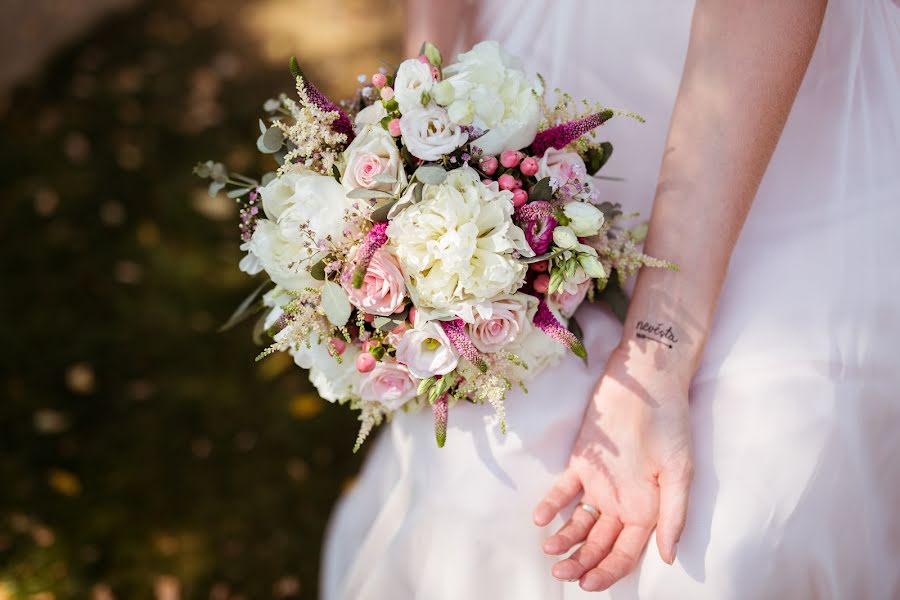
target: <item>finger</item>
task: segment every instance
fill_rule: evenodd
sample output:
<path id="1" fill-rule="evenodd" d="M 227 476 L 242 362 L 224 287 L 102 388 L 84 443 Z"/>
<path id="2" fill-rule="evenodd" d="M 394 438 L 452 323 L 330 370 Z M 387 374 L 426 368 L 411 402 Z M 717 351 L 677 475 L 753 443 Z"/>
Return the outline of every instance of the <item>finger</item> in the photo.
<path id="1" fill-rule="evenodd" d="M 608 555 L 617 537 L 624 527 L 618 518 L 603 513 L 589 533 L 585 543 L 568 558 L 554 565 L 551 573 L 560 580 L 576 580 L 589 570 L 593 568 Z"/>
<path id="2" fill-rule="evenodd" d="M 533 518 L 536 525 L 545 527 L 558 514 L 560 510 L 571 502 L 581 491 L 581 483 L 574 471 L 567 469 L 541 501 L 534 511 Z"/>
<path id="3" fill-rule="evenodd" d="M 657 525 L 656 538 L 661 558 L 669 564 L 673 564 L 676 556 L 677 544 L 684 529 L 688 505 L 690 487 L 692 476 L 692 468 L 689 464 L 680 468 L 663 471 L 658 478 L 660 490 L 660 513 Z"/>
<path id="4" fill-rule="evenodd" d="M 597 521 L 594 516 L 582 509 L 576 508 L 570 520 L 555 534 L 547 538 L 543 544 L 543 549 L 546 554 L 561 554 L 570 550 L 576 544 L 583 542 L 591 529 Z"/>
<path id="5" fill-rule="evenodd" d="M 626 525 L 619 535 L 608 555 L 580 578 L 582 588 L 587 591 L 600 591 L 608 588 L 629 573 L 636 565 L 648 540 L 651 528 L 642 526 Z"/>

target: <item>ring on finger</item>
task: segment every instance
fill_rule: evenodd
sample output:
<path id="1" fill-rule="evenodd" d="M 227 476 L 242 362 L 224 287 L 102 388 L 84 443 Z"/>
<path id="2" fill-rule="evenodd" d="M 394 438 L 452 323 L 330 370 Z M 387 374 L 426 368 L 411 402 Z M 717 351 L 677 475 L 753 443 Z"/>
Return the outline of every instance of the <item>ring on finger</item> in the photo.
<path id="1" fill-rule="evenodd" d="M 596 520 L 598 520 L 600 516 L 600 511 L 595 507 L 589 504 L 585 503 L 581 503 L 579 506 L 581 509 L 587 512 Z"/>

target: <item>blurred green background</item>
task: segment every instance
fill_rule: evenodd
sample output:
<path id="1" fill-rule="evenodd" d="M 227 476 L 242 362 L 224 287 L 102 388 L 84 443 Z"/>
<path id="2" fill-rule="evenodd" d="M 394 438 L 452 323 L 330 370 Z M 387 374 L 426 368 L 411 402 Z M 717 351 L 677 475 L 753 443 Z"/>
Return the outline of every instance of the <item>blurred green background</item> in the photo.
<path id="1" fill-rule="evenodd" d="M 0 244 L 0 599 L 46 600 L 316 598 L 319 548 L 331 506 L 357 470 L 362 457 L 350 453 L 358 424 L 349 412 L 321 401 L 289 358 L 274 356 L 256 365 L 249 323 L 222 335 L 215 330 L 256 283 L 238 270 L 237 214 L 232 200 L 210 199 L 190 171 L 195 162 L 213 157 L 251 175 L 271 169 L 255 152 L 256 118 L 265 99 L 293 87 L 286 60 L 295 53 L 313 80 L 335 99 L 353 91 L 359 73 L 373 73 L 381 60 L 398 62 L 403 24 L 400 1 L 210 0 L 5 0 L 0 9 L 0 128 Z"/>

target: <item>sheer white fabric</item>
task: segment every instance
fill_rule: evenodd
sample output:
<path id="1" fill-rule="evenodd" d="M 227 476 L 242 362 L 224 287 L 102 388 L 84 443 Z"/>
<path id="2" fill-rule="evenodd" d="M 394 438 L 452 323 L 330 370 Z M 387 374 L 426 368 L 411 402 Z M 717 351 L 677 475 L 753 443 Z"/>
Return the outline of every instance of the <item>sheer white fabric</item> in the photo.
<path id="1" fill-rule="evenodd" d="M 652 538 L 637 570 L 606 593 L 590 595 L 549 575 L 553 560 L 540 552 L 545 532 L 531 524 L 531 509 L 563 468 L 591 388 L 621 331 L 613 318 L 598 307 L 584 307 L 579 315 L 591 357 L 588 369 L 574 357 L 507 401 L 510 433 L 502 435 L 488 407 L 459 406 L 452 413 L 446 448 L 435 448 L 430 415 L 400 415 L 376 442 L 356 487 L 338 504 L 326 541 L 322 585 L 325 600 L 404 599 L 509 599 L 524 600 L 666 598 L 900 598 L 900 471 L 895 458 L 900 455 L 900 314 L 900 7 L 889 0 L 831 0 L 812 62 L 736 249 L 705 358 L 691 390 L 696 469 L 687 524 L 674 567 L 661 562 Z M 605 196 L 648 214 L 687 44 L 692 6 L 689 2 L 552 0 L 517 3 L 479 0 L 471 39 L 498 39 L 556 87 L 646 116 L 645 126 L 620 117 L 603 126 L 616 151 L 605 171 L 626 181 L 601 183 Z"/>

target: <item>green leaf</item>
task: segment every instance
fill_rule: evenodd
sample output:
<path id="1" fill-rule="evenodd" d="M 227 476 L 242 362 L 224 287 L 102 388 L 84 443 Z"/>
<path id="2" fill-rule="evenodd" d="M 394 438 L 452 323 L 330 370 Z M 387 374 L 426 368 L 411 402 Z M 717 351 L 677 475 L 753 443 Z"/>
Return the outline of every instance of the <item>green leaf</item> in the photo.
<path id="1" fill-rule="evenodd" d="M 532 188 L 529 197 L 532 201 L 541 200 L 548 200 L 552 198 L 553 192 L 552 186 L 550 184 L 550 177 L 545 177 L 537 182 Z"/>
<path id="2" fill-rule="evenodd" d="M 425 379 L 420 382 L 417 391 L 417 395 L 421 395 L 428 391 L 432 386 L 435 382 L 435 379 L 432 377 Z"/>
<path id="3" fill-rule="evenodd" d="M 440 52 L 436 46 L 430 42 L 426 41 L 423 45 L 423 52 L 419 53 L 425 55 L 431 65 L 436 67 L 440 67 L 442 63 L 442 57 Z"/>
<path id="4" fill-rule="evenodd" d="M 442 183 L 446 180 L 447 174 L 446 170 L 441 167 L 432 165 L 423 165 L 416 170 L 414 176 L 417 180 L 425 184 L 434 185 L 438 185 Z"/>
<path id="5" fill-rule="evenodd" d="M 627 315 L 629 300 L 627 296 L 620 286 L 617 277 L 610 273 L 606 287 L 601 291 L 597 298 L 608 305 L 615 316 L 624 324 Z"/>
<path id="6" fill-rule="evenodd" d="M 558 248 L 552 251 L 532 257 L 521 259 L 524 264 L 530 264 L 546 260 L 550 260 L 555 257 L 564 252 L 564 249 Z"/>
<path id="7" fill-rule="evenodd" d="M 260 134 L 265 134 L 267 130 L 267 127 L 261 118 L 258 121 L 260 132 Z"/>
<path id="8" fill-rule="evenodd" d="M 340 285 L 331 281 L 325 281 L 323 285 L 321 293 L 322 305 L 326 316 L 331 323 L 337 327 L 343 327 L 349 319 L 352 308 L 346 293 Z"/>
<path id="9" fill-rule="evenodd" d="M 316 280 L 321 281 L 325 281 L 325 260 L 323 259 L 313 264 L 310 270 L 310 275 Z"/>
<path id="10" fill-rule="evenodd" d="M 337 182 L 341 184 L 341 174 L 339 169 L 336 164 L 335 166 L 333 163 L 332 168 L 332 175 Z"/>
<path id="11" fill-rule="evenodd" d="M 605 165 L 612 155 L 613 151 L 612 143 L 606 141 L 595 146 L 591 146 L 583 156 L 587 169 L 588 174 L 593 176 L 597 172 Z"/>
<path id="12" fill-rule="evenodd" d="M 377 316 L 373 319 L 372 323 L 375 328 L 380 329 L 384 326 L 388 324 L 392 324 L 394 322 L 387 317 L 383 316 Z"/>
<path id="13" fill-rule="evenodd" d="M 394 199 L 374 209 L 369 215 L 369 219 L 375 222 L 380 222 L 387 221 L 388 214 L 393 206 L 397 203 L 398 199 Z"/>
<path id="14" fill-rule="evenodd" d="M 255 289 L 241 302 L 228 319 L 218 330 L 220 333 L 228 330 L 244 320 L 249 316 L 259 311 L 263 306 L 261 301 L 255 304 L 254 303 L 266 287 L 271 284 L 271 281 L 265 281 Z"/>
<path id="15" fill-rule="evenodd" d="M 375 183 L 390 185 L 397 183 L 397 179 L 388 173 L 379 173 L 372 178 Z"/>
<path id="16" fill-rule="evenodd" d="M 346 194 L 346 198 L 357 199 L 386 198 L 393 198 L 392 194 L 378 190 L 374 190 L 363 188 L 357 188 Z"/>
<path id="17" fill-rule="evenodd" d="M 382 345 L 371 347 L 369 351 L 376 360 L 380 360 L 385 356 L 386 350 Z"/>

